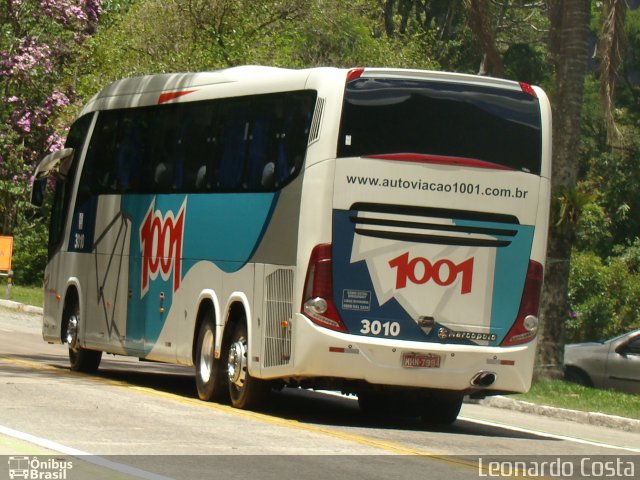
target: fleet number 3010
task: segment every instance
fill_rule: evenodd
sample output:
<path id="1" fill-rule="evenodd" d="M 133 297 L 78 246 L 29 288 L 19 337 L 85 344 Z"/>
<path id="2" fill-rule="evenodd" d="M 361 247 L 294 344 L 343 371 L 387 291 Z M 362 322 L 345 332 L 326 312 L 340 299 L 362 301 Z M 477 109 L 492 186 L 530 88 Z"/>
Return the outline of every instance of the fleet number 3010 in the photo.
<path id="1" fill-rule="evenodd" d="M 376 336 L 395 337 L 399 336 L 400 332 L 400 324 L 397 322 L 382 322 L 378 320 L 371 321 L 366 319 L 361 320 L 362 327 L 360 333 L 367 335 L 371 334 Z"/>

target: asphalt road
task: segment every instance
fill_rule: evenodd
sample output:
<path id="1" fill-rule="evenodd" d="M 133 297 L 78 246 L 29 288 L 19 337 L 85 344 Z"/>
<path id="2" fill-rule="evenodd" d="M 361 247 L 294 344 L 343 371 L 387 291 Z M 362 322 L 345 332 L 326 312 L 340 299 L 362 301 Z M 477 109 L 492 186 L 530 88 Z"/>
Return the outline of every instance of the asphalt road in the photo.
<path id="1" fill-rule="evenodd" d="M 465 403 L 458 421 L 446 428 L 431 428 L 409 418 L 372 419 L 360 413 L 355 398 L 293 389 L 273 393 L 270 405 L 262 412 L 240 411 L 225 405 L 198 401 L 191 369 L 106 355 L 96 375 L 79 374 L 69 371 L 66 347 L 42 342 L 39 317 L 0 308 L 0 479 L 34 470 L 43 478 L 203 478 L 256 477 L 261 479 L 318 478 L 416 479 L 429 478 L 477 478 L 508 474 L 514 461 L 523 460 L 537 469 L 524 471 L 530 477 L 554 478 L 553 466 L 575 478 L 636 478 L 640 472 L 640 434 Z"/>

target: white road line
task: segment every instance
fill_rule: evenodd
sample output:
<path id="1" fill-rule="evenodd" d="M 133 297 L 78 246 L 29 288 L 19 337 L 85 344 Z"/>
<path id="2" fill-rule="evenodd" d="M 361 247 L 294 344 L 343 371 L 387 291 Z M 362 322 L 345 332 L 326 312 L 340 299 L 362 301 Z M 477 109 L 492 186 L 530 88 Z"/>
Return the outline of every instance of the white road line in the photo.
<path id="1" fill-rule="evenodd" d="M 172 480 L 171 478 L 149 472 L 133 467 L 124 464 L 116 463 L 96 455 L 69 447 L 47 439 L 36 436 L 0 425 L 0 434 L 28 442 L 59 453 L 75 457 L 82 461 L 88 462 L 120 473 L 150 480 Z"/>
<path id="2" fill-rule="evenodd" d="M 459 416 L 458 419 L 461 420 L 474 423 L 481 425 L 501 428 L 521 433 L 526 433 L 553 439 L 569 441 L 582 444 L 612 449 L 618 449 L 636 453 L 640 453 L 640 449 L 636 448 L 613 445 L 584 439 L 549 433 L 531 429 L 513 426 L 508 424 L 488 421 L 467 417 Z"/>

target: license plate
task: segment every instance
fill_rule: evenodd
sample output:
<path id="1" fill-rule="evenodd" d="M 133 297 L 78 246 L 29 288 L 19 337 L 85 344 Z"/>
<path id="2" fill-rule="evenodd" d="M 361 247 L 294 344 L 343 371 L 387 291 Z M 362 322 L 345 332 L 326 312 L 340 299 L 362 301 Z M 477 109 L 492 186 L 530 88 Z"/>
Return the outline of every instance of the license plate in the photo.
<path id="1" fill-rule="evenodd" d="M 402 366 L 405 368 L 440 368 L 441 358 L 439 355 L 433 354 L 421 354 L 410 352 L 412 353 L 404 353 L 402 357 Z"/>

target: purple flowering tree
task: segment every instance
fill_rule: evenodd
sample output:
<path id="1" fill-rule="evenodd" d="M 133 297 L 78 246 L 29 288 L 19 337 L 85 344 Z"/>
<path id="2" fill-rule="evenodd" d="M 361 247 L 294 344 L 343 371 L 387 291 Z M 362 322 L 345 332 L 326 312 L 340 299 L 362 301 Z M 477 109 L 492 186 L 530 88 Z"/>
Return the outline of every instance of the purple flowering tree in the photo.
<path id="1" fill-rule="evenodd" d="M 66 126 L 59 120 L 62 110 L 75 101 L 73 65 L 82 44 L 95 32 L 102 9 L 102 0 L 0 0 L 0 234 L 19 237 L 20 232 L 46 223 L 28 205 L 32 173 L 37 161 L 46 154 L 62 147 Z M 16 237 L 16 253 L 20 246 Z"/>

